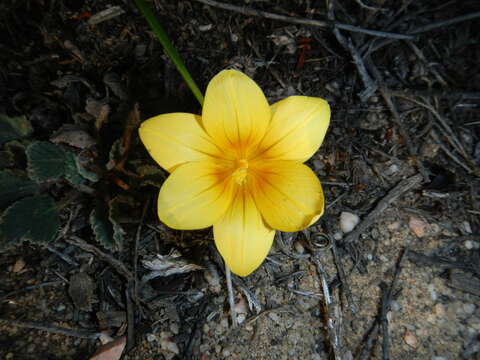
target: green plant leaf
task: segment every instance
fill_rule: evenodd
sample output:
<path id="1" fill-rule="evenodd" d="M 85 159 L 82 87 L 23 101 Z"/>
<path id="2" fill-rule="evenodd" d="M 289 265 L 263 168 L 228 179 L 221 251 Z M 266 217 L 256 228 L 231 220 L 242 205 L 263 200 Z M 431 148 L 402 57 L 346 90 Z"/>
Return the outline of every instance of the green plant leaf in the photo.
<path id="1" fill-rule="evenodd" d="M 81 175 L 77 166 L 76 156 L 74 153 L 70 152 L 65 152 L 65 177 L 70 183 L 75 184 L 81 184 L 85 183 L 85 178 L 81 176 Z"/>
<path id="2" fill-rule="evenodd" d="M 114 232 L 113 227 L 108 217 L 108 211 L 107 207 L 104 203 L 98 202 L 95 207 L 90 214 L 89 219 L 90 224 L 93 231 L 96 239 L 101 245 L 107 249 L 114 251 L 120 250 L 119 249 L 113 237 Z"/>
<path id="3" fill-rule="evenodd" d="M 49 142 L 35 142 L 28 147 L 26 151 L 28 162 L 28 168 L 31 179 L 40 182 L 61 178 L 63 177 L 73 184 L 81 184 L 85 182 L 85 180 L 81 175 L 77 166 L 76 155 L 72 152 L 64 150 L 63 148 Z"/>
<path id="4" fill-rule="evenodd" d="M 123 247 L 124 238 L 126 234 L 126 232 L 122 226 L 121 223 L 127 222 L 131 221 L 131 217 L 135 217 L 135 210 L 136 208 L 134 199 L 131 197 L 122 195 L 118 195 L 111 200 L 110 200 L 108 204 L 109 208 L 109 219 L 113 226 L 114 231 L 113 236 L 116 243 L 121 247 Z"/>
<path id="5" fill-rule="evenodd" d="M 16 200 L 26 196 L 34 194 L 39 188 L 36 183 L 24 177 L 17 175 L 10 171 L 0 171 L 0 210 L 7 206 Z"/>
<path id="6" fill-rule="evenodd" d="M 61 178 L 65 175 L 67 158 L 65 151 L 60 147 L 49 142 L 35 142 L 28 147 L 26 151 L 28 162 L 28 168 L 31 179 L 40 182 Z"/>
<path id="7" fill-rule="evenodd" d="M 16 202 L 5 210 L 1 218 L 0 229 L 0 248 L 5 248 L 12 245 L 18 244 L 23 241 L 28 241 L 34 243 L 47 243 L 53 240 L 60 226 L 60 221 L 57 207 L 55 202 L 49 195 L 39 195 L 25 198 Z"/>
<path id="8" fill-rule="evenodd" d="M 98 182 L 99 178 L 98 174 L 94 172 L 87 169 L 83 164 L 80 158 L 80 155 L 77 155 L 75 160 L 78 173 L 83 177 L 93 182 Z"/>
<path id="9" fill-rule="evenodd" d="M 33 129 L 29 121 L 25 116 L 9 117 L 3 114 L 0 114 L 0 145 L 2 145 L 9 140 L 13 140 L 18 139 L 29 136 L 33 131 Z"/>

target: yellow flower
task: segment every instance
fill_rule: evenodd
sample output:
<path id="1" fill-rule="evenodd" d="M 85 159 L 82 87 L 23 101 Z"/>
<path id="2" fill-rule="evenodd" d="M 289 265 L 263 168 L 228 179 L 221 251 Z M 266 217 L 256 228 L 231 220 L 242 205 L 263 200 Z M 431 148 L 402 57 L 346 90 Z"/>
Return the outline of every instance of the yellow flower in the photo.
<path id="1" fill-rule="evenodd" d="M 218 250 L 231 270 L 237 275 L 246 276 L 260 266 L 270 250 L 276 230 L 290 232 L 302 230 L 314 222 L 324 213 L 324 196 L 320 182 L 312 170 L 302 163 L 311 157 L 321 145 L 329 124 L 330 110 L 328 103 L 322 99 L 302 96 L 291 96 L 270 106 L 258 85 L 243 73 L 232 70 L 224 70 L 215 76 L 208 85 L 201 116 L 185 113 L 173 113 L 156 116 L 143 122 L 139 131 L 141 140 L 155 161 L 170 173 L 160 191 L 158 201 L 158 213 L 160 220 L 170 227 L 176 229 L 189 230 L 206 228 L 213 225 L 214 239 Z"/>

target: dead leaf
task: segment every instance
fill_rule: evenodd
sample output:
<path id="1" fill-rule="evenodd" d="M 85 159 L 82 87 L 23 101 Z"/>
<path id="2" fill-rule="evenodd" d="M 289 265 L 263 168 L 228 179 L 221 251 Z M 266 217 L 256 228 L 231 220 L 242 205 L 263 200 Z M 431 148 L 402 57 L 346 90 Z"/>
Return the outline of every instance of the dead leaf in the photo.
<path id="1" fill-rule="evenodd" d="M 166 255 L 162 255 L 158 254 L 153 259 L 149 260 L 142 260 L 143 266 L 148 269 L 152 271 L 150 274 L 145 275 L 142 279 L 143 283 L 157 277 L 164 277 L 176 274 L 180 274 L 198 270 L 205 269 L 203 267 L 195 264 L 189 263 L 178 251 L 174 250 L 170 254 Z"/>
<path id="2" fill-rule="evenodd" d="M 95 139 L 89 134 L 84 130 L 74 125 L 69 124 L 62 127 L 51 139 L 52 142 L 57 143 L 65 143 L 71 146 L 81 149 L 85 149 L 90 147 L 96 143 Z"/>
<path id="3" fill-rule="evenodd" d="M 80 273 L 70 276 L 70 282 L 68 292 L 76 308 L 85 311 L 91 311 L 92 299 L 95 285 L 91 277 L 84 273 Z"/>
<path id="4" fill-rule="evenodd" d="M 17 273 L 21 272 L 24 268 L 26 264 L 24 260 L 20 258 L 20 259 L 17 260 L 13 266 L 12 271 L 13 273 Z"/>
<path id="5" fill-rule="evenodd" d="M 409 221 L 409 227 L 416 236 L 420 237 L 424 237 L 426 234 L 426 228 L 428 225 L 427 223 L 416 217 L 412 216 Z"/>
<path id="6" fill-rule="evenodd" d="M 94 355 L 89 360 L 118 360 L 121 356 L 126 345 L 126 336 L 122 336 L 111 342 L 106 344 L 100 347 Z"/>

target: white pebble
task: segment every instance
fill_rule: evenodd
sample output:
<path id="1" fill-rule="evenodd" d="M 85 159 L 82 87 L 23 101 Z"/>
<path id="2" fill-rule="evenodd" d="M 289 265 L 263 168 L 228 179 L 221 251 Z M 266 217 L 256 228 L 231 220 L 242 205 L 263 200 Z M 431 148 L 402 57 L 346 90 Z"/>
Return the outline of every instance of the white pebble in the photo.
<path id="1" fill-rule="evenodd" d="M 149 333 L 146 337 L 148 342 L 153 342 L 157 340 L 157 338 L 155 334 Z"/>
<path id="2" fill-rule="evenodd" d="M 347 233 L 351 232 L 360 221 L 360 218 L 356 215 L 352 213 L 348 212 L 342 212 L 340 216 L 340 227 L 342 231 L 342 232 Z"/>
<path id="3" fill-rule="evenodd" d="M 466 303 L 468 304 L 463 304 L 463 309 L 464 313 L 469 315 L 474 313 L 476 308 L 475 304 L 471 303 Z"/>
<path id="4" fill-rule="evenodd" d="M 470 250 L 474 248 L 474 244 L 473 241 L 469 240 L 468 240 L 464 242 L 464 245 L 466 249 Z"/>

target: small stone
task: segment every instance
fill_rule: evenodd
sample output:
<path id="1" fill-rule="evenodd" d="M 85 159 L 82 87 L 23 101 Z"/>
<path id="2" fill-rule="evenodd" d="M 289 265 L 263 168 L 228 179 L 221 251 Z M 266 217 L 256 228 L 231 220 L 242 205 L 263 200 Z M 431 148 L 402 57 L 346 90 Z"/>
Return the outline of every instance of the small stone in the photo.
<path id="1" fill-rule="evenodd" d="M 229 355 L 231 354 L 230 351 L 228 349 L 224 349 L 222 352 L 222 356 L 225 357 L 231 356 Z"/>
<path id="2" fill-rule="evenodd" d="M 392 223 L 391 222 L 388 226 L 387 224 L 387 229 L 390 231 L 395 231 L 399 230 L 399 229 L 401 225 L 400 221 L 396 221 Z"/>
<path id="3" fill-rule="evenodd" d="M 233 33 L 231 33 L 231 36 L 230 34 L 232 42 L 236 42 L 234 43 L 238 42 L 239 38 L 239 36 Z"/>
<path id="4" fill-rule="evenodd" d="M 146 338 L 148 342 L 153 342 L 157 340 L 157 338 L 155 334 L 150 333 L 148 334 L 147 334 Z"/>
<path id="5" fill-rule="evenodd" d="M 300 241 L 295 241 L 294 246 L 296 252 L 300 254 L 301 254 L 305 253 L 305 249 L 303 245 Z"/>
<path id="6" fill-rule="evenodd" d="M 241 324 L 246 320 L 246 314 L 242 313 L 238 315 L 237 317 L 237 321 L 240 325 Z"/>
<path id="7" fill-rule="evenodd" d="M 476 308 L 475 304 L 471 303 L 466 303 L 468 304 L 463 304 L 463 311 L 465 314 L 470 315 L 474 313 L 476 309 Z"/>
<path id="8" fill-rule="evenodd" d="M 470 240 L 466 240 L 464 243 L 465 248 L 468 250 L 470 250 L 474 248 L 474 242 Z"/>
<path id="9" fill-rule="evenodd" d="M 237 314 L 247 314 L 248 312 L 248 305 L 245 299 L 245 298 L 242 297 L 235 305 L 234 307 Z"/>
<path id="10" fill-rule="evenodd" d="M 57 307 L 56 311 L 59 312 L 61 312 L 65 310 L 66 309 L 66 305 L 62 304 L 61 304 Z"/>
<path id="11" fill-rule="evenodd" d="M 426 228 L 428 224 L 420 219 L 416 217 L 412 216 L 409 221 L 409 226 L 412 231 L 416 236 L 420 237 L 424 237 L 426 234 Z"/>
<path id="12" fill-rule="evenodd" d="M 12 359 L 14 358 L 14 354 L 10 352 L 11 353 L 7 353 L 5 359 L 8 360 Z"/>
<path id="13" fill-rule="evenodd" d="M 206 322 L 203 326 L 203 329 L 202 329 L 205 334 L 206 334 L 210 331 L 210 327 Z"/>
<path id="14" fill-rule="evenodd" d="M 179 332 L 179 327 L 177 323 L 173 322 L 170 326 L 170 330 L 173 334 L 177 335 Z"/>
<path id="15" fill-rule="evenodd" d="M 343 236 L 342 232 L 335 232 L 333 236 L 336 241 L 337 239 L 337 241 L 342 239 L 343 237 Z"/>
<path id="16" fill-rule="evenodd" d="M 462 224 L 465 232 L 468 234 L 472 234 L 472 229 L 470 223 L 468 221 L 464 221 Z"/>
<path id="17" fill-rule="evenodd" d="M 416 336 L 411 332 L 410 331 L 406 331 L 403 338 L 405 343 L 409 346 L 415 349 L 418 347 L 418 344 Z"/>
<path id="18" fill-rule="evenodd" d="M 446 316 L 446 312 L 444 304 L 438 303 L 436 305 L 435 303 L 433 310 L 436 316 L 437 316 L 442 318 Z"/>
<path id="19" fill-rule="evenodd" d="M 392 311 L 397 312 L 401 309 L 401 306 L 399 302 L 394 300 L 391 303 L 391 307 Z"/>
<path id="20" fill-rule="evenodd" d="M 349 212 L 342 212 L 340 216 L 340 227 L 343 233 L 348 233 L 352 231 L 358 224 L 360 220 L 359 216 Z"/>
<path id="21" fill-rule="evenodd" d="M 227 329 L 225 328 L 228 328 L 229 324 L 228 319 L 225 317 L 223 317 L 220 322 L 220 324 L 223 328 Z"/>
<path id="22" fill-rule="evenodd" d="M 434 356 L 430 359 L 433 360 L 448 360 L 448 358 L 443 356 Z"/>
<path id="23" fill-rule="evenodd" d="M 280 322 L 280 318 L 277 313 L 271 312 L 273 313 L 269 313 L 268 316 L 271 319 L 275 322 L 278 323 Z"/>
<path id="24" fill-rule="evenodd" d="M 429 284 L 427 288 L 431 298 L 434 301 L 436 301 L 438 297 L 438 295 L 435 289 L 435 285 L 431 284 Z"/>
<path id="25" fill-rule="evenodd" d="M 214 27 L 213 26 L 212 24 L 207 24 L 205 25 L 201 25 L 198 27 L 201 32 L 205 32 L 210 30 Z"/>

